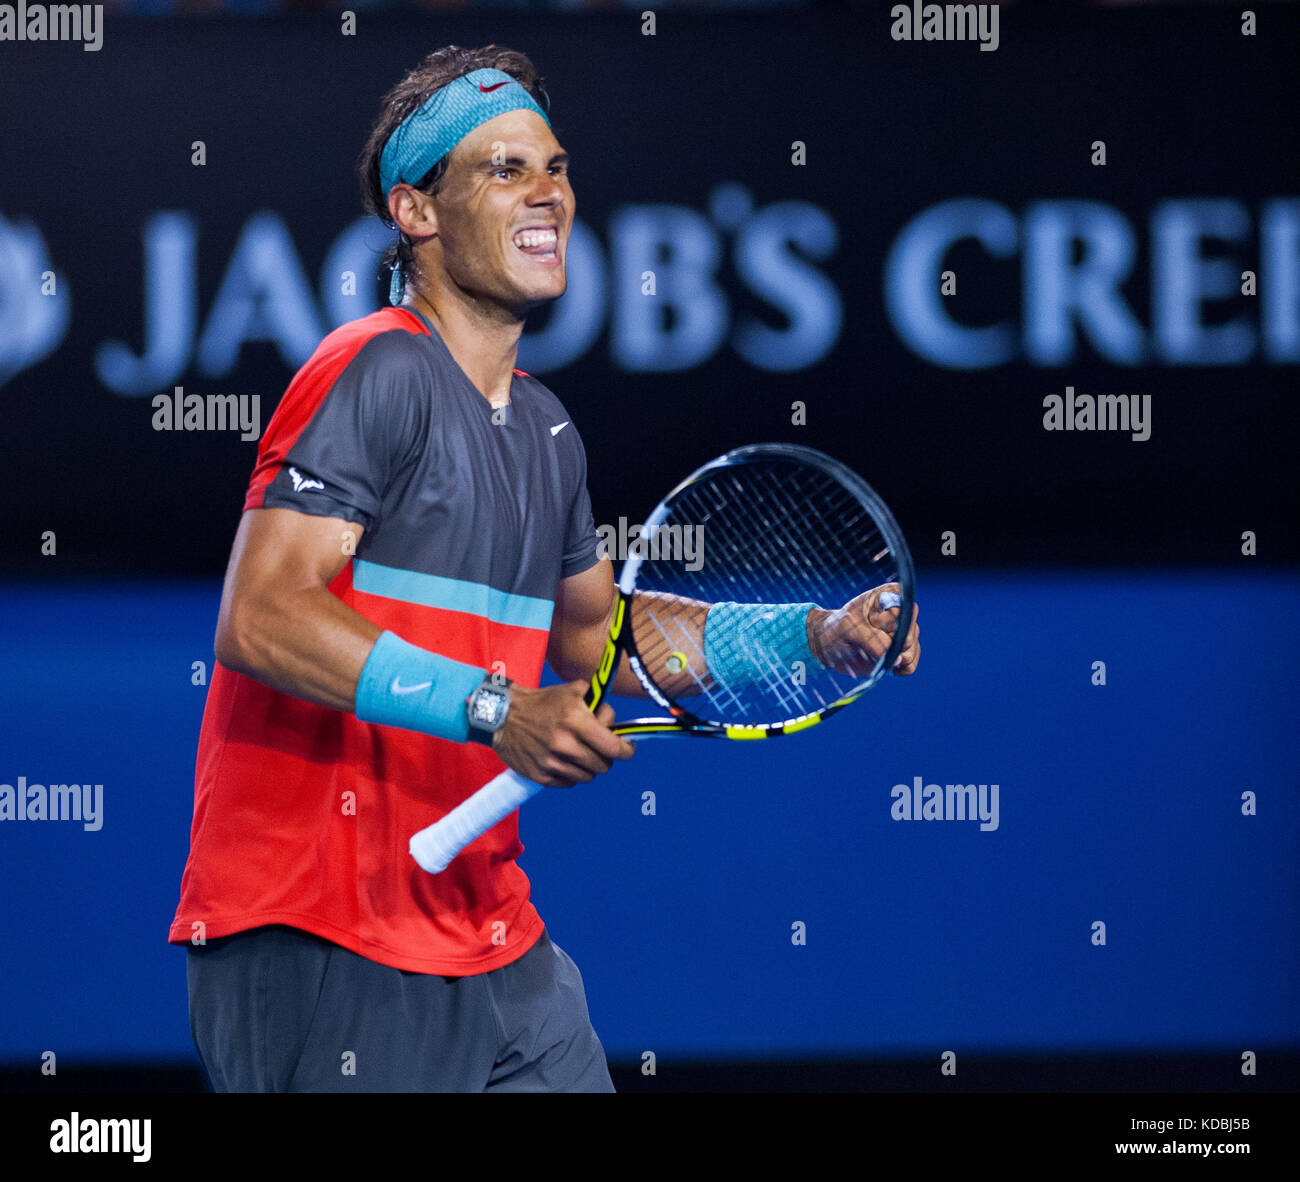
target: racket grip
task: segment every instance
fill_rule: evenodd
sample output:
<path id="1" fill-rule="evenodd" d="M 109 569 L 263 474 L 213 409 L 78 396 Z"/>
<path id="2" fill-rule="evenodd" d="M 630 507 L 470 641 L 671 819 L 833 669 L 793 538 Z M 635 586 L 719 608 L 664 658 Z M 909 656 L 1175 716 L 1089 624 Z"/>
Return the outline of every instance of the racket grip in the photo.
<path id="1" fill-rule="evenodd" d="M 464 848 L 513 812 L 545 787 L 521 776 L 515 771 L 507 769 L 477 791 L 440 820 L 413 835 L 409 843 L 409 853 L 425 871 L 434 874 L 442 872 Z"/>

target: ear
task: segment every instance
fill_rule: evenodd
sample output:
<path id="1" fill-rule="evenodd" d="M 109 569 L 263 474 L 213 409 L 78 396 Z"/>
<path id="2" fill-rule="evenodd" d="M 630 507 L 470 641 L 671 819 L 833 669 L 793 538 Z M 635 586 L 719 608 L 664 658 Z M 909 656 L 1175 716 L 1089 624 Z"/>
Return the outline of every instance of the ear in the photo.
<path id="1" fill-rule="evenodd" d="M 388 208 L 390 217 L 398 228 L 414 241 L 437 235 L 437 217 L 434 199 L 428 195 L 417 190 L 409 184 L 398 184 L 388 194 Z"/>

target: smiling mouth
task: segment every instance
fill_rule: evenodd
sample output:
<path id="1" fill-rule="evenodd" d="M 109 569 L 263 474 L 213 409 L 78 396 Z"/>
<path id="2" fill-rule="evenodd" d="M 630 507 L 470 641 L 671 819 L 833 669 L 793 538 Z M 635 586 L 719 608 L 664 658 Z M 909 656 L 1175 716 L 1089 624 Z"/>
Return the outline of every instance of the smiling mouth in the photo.
<path id="1" fill-rule="evenodd" d="M 558 263 L 558 232 L 552 227 L 519 230 L 513 237 L 512 242 L 519 251 L 535 261 L 550 263 Z"/>

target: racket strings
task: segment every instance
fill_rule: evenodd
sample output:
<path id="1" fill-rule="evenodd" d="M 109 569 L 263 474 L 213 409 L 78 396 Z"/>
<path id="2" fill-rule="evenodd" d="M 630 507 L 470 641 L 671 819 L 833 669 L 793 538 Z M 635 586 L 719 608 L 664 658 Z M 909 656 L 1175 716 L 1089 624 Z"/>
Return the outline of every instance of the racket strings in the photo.
<path id="1" fill-rule="evenodd" d="M 689 708 L 716 721 L 753 724 L 781 721 L 813 713 L 863 688 L 877 677 L 882 657 L 866 676 L 825 669 L 814 659 L 795 669 L 789 654 L 746 638 L 744 630 L 709 639 L 716 666 L 741 670 L 741 674 L 723 682 L 707 666 L 697 617 L 685 614 L 717 601 L 763 604 L 811 603 L 834 611 L 865 590 L 899 579 L 890 544 L 869 505 L 827 472 L 792 461 L 771 459 L 721 469 L 684 488 L 667 504 L 661 525 L 701 529 L 703 562 L 693 571 L 679 558 L 653 550 L 637 571 L 636 588 L 684 598 L 690 606 L 658 601 L 635 621 L 636 642 L 647 674 L 672 699 L 696 697 L 705 703 Z M 680 664 L 686 660 L 680 676 L 664 663 Z"/>
<path id="2" fill-rule="evenodd" d="M 701 645 L 702 633 L 687 622 L 694 614 L 670 600 L 651 602 L 635 628 L 638 652 L 643 665 L 651 672 L 652 679 L 674 698 L 708 693 L 706 659 Z M 679 655 L 681 668 L 670 666 L 669 660 Z M 651 624 L 650 631 L 645 631 L 645 623 Z"/>
<path id="3" fill-rule="evenodd" d="M 695 613 L 680 602 L 667 598 L 649 601 L 637 623 L 637 646 L 642 663 L 666 695 L 674 698 L 706 694 L 725 715 L 736 715 L 744 710 L 744 701 L 732 687 L 711 677 L 701 643 L 702 633 L 693 618 Z M 800 698 L 786 686 L 789 671 L 777 663 L 774 653 L 752 645 L 745 654 L 772 698 L 795 712 Z M 671 658 L 678 658 L 674 666 L 667 665 Z"/>
<path id="4" fill-rule="evenodd" d="M 782 552 L 787 561 L 787 568 L 782 572 L 791 579 L 791 586 L 800 584 L 801 575 L 794 555 L 811 560 L 811 568 L 802 574 L 802 579 L 808 580 L 820 594 L 813 596 L 821 607 L 826 605 L 823 601 L 834 594 L 831 584 L 832 572 L 816 545 L 809 546 L 797 539 L 790 522 L 782 516 L 773 518 L 773 525 L 787 549 Z M 823 508 L 809 513 L 814 533 L 824 533 L 828 539 L 833 538 L 833 531 L 826 525 L 832 518 Z M 771 498 L 780 497 L 783 492 L 773 475 L 767 474 L 766 489 L 755 490 L 755 499 L 764 493 Z M 814 504 L 814 489 L 794 490 L 808 499 L 810 511 Z M 760 471 L 754 474 L 758 481 L 764 481 L 764 473 Z M 745 490 L 739 490 L 743 497 Z"/>

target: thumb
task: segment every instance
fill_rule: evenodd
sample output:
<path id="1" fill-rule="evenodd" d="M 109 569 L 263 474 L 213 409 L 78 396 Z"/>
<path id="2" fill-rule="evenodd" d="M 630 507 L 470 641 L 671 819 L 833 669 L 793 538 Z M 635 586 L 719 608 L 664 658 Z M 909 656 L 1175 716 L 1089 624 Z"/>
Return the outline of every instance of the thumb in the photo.
<path id="1" fill-rule="evenodd" d="M 867 621 L 873 627 L 890 634 L 894 632 L 897 626 L 900 603 L 899 586 L 894 582 L 878 588 L 867 614 Z"/>

